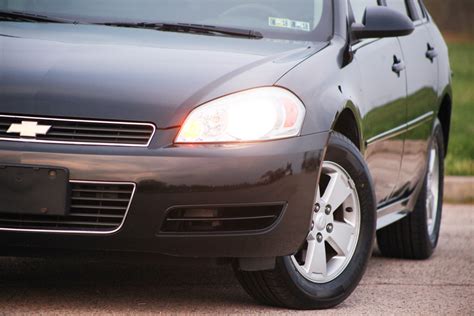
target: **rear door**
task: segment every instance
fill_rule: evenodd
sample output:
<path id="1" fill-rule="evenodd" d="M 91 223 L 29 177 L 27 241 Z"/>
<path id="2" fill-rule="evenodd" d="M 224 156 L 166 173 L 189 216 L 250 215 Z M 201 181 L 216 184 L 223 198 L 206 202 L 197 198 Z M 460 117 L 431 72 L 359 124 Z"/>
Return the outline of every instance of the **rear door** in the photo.
<path id="1" fill-rule="evenodd" d="M 404 125 L 406 121 L 406 74 L 403 68 L 404 62 L 400 44 L 397 38 L 386 38 L 382 39 L 367 39 L 353 45 L 354 57 L 360 68 L 360 85 L 364 99 L 360 105 L 363 117 L 363 132 L 367 145 L 365 156 L 371 175 L 374 181 L 376 197 L 379 205 L 390 199 L 398 180 L 403 151 L 404 133 Z M 361 22 L 363 13 L 366 6 L 378 6 L 378 0 L 350 0 L 356 22 Z"/>
<path id="2" fill-rule="evenodd" d="M 386 6 L 397 10 L 411 18 L 415 25 L 415 31 L 410 35 L 399 38 L 406 66 L 407 88 L 407 110 L 405 142 L 404 146 L 402 164 L 398 183 L 393 193 L 392 198 L 408 196 L 414 189 L 417 183 L 423 179 L 427 156 L 428 142 L 431 132 L 433 120 L 433 113 L 437 98 L 438 70 L 436 56 L 436 48 L 432 40 L 426 23 L 427 21 L 422 12 L 418 0 L 385 0 Z"/>

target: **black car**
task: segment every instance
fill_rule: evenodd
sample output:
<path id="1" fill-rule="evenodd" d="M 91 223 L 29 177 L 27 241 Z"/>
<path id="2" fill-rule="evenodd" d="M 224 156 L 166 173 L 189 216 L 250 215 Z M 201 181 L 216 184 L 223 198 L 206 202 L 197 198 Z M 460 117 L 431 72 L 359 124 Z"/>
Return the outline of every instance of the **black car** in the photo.
<path id="1" fill-rule="evenodd" d="M 446 43 L 420 0 L 160 0 L 38 0 L 32 1 L 0 0 L 0 256 L 19 256 L 84 253 L 122 253 L 214 258 L 232 264 L 245 290 L 261 303 L 298 309 L 329 308 L 345 300 L 359 283 L 371 254 L 375 234 L 382 255 L 420 260 L 430 257 L 437 245 L 442 208 L 444 159 L 448 145 L 452 102 L 451 77 Z"/>

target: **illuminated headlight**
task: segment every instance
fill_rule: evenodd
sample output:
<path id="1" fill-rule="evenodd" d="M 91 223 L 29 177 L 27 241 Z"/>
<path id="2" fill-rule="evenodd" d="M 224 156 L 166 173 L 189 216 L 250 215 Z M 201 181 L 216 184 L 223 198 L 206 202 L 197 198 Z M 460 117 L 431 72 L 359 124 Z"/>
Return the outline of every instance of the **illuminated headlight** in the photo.
<path id="1" fill-rule="evenodd" d="M 299 135 L 305 115 L 305 108 L 303 104 L 294 94 L 282 88 L 272 87 L 266 87 L 244 91 L 220 98 L 200 106 L 193 110 L 186 119 L 175 141 L 177 143 L 215 143 L 238 142 L 249 142 L 286 138 Z"/>

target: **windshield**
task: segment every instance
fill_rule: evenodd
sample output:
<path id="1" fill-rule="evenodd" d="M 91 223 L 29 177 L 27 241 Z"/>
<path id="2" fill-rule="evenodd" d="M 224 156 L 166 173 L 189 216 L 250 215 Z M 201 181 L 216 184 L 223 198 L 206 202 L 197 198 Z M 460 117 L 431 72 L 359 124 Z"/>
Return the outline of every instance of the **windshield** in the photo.
<path id="1" fill-rule="evenodd" d="M 265 37 L 299 40 L 326 41 L 332 34 L 332 9 L 330 0 L 133 0 L 0 0 L 0 10 L 18 11 L 74 20 L 81 22 L 100 23 L 120 22 L 187 23 L 227 27 L 243 28 L 260 32 Z"/>

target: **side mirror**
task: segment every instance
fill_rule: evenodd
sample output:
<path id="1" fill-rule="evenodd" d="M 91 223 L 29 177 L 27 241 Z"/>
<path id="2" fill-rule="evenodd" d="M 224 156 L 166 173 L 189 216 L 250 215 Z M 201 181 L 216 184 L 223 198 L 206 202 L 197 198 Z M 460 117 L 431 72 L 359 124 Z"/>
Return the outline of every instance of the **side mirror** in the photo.
<path id="1" fill-rule="evenodd" d="M 354 39 L 377 38 L 392 37 L 405 36 L 411 34 L 415 29 L 412 21 L 405 15 L 395 10 L 381 6 L 376 7 L 366 7 L 362 24 L 358 23 L 352 24 L 351 29 L 352 35 Z"/>

